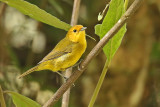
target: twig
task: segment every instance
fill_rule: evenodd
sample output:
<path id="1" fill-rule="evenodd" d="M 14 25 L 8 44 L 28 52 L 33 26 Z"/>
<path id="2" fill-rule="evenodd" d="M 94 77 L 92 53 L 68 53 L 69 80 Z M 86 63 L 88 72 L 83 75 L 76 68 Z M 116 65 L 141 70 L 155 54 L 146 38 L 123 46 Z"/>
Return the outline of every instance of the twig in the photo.
<path id="1" fill-rule="evenodd" d="M 74 2 L 72 14 L 71 22 L 71 26 L 73 26 L 77 24 L 79 12 L 80 2 L 82 0 L 74 0 Z M 69 103 L 70 92 L 70 88 L 68 88 L 68 90 L 63 94 L 62 103 L 62 107 L 68 107 Z M 72 67 L 70 68 L 68 68 L 65 73 L 65 77 L 69 78 L 71 76 L 72 72 Z"/>
<path id="2" fill-rule="evenodd" d="M 1 87 L 1 84 L 0 87 L 0 101 L 1 107 L 6 107 L 5 100 L 4 101 L 3 91 Z"/>
<path id="3" fill-rule="evenodd" d="M 61 97 L 66 90 L 77 80 L 79 76 L 83 73 L 87 66 L 90 62 L 102 49 L 109 40 L 111 38 L 116 34 L 121 27 L 125 24 L 128 19 L 138 8 L 142 2 L 144 0 L 135 0 L 129 8 L 116 24 L 110 29 L 107 33 L 98 43 L 92 50 L 80 65 L 80 66 L 79 70 L 75 71 L 67 81 L 67 82 L 64 83 L 50 99 L 45 103 L 43 107 L 47 107 L 51 106 L 51 105 L 56 103 Z"/>
<path id="4" fill-rule="evenodd" d="M 70 92 L 70 88 L 68 88 L 68 89 L 63 95 L 62 99 L 62 103 L 61 107 L 68 107 L 69 103 Z M 69 78 L 71 76 L 72 72 L 72 68 L 68 68 L 65 73 L 65 77 Z"/>
<path id="5" fill-rule="evenodd" d="M 68 89 L 63 95 L 62 99 L 62 103 L 61 107 L 68 107 L 69 103 L 70 92 L 70 88 L 68 88 Z M 69 78 L 71 76 L 72 72 L 72 67 L 70 68 L 68 68 L 65 73 L 65 77 Z"/>
<path id="6" fill-rule="evenodd" d="M 81 0 L 74 0 L 73 10 L 72 15 L 71 22 L 71 26 L 76 25 L 78 20 L 79 13 L 79 9 Z"/>

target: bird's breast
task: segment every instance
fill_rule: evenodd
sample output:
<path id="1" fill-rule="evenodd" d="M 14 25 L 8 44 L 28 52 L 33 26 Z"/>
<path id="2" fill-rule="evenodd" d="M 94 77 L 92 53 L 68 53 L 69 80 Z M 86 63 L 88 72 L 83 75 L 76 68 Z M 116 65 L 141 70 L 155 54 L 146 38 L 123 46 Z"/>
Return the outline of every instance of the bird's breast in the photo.
<path id="1" fill-rule="evenodd" d="M 61 70 L 61 69 L 65 69 L 74 65 L 80 58 L 85 51 L 86 49 L 86 45 L 76 44 L 72 47 L 72 51 L 69 53 L 65 54 L 53 61 L 53 64 L 55 68 Z"/>

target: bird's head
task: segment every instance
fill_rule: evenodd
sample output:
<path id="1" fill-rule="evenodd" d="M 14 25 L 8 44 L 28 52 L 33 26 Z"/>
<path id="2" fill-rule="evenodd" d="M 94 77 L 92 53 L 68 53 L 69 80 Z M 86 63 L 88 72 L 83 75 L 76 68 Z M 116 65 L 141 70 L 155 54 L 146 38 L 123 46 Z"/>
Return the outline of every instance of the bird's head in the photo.
<path id="1" fill-rule="evenodd" d="M 76 25 L 72 27 L 71 27 L 66 36 L 67 36 L 68 39 L 73 42 L 80 42 L 84 40 L 85 40 L 85 29 L 88 27 L 84 27 L 81 25 Z"/>

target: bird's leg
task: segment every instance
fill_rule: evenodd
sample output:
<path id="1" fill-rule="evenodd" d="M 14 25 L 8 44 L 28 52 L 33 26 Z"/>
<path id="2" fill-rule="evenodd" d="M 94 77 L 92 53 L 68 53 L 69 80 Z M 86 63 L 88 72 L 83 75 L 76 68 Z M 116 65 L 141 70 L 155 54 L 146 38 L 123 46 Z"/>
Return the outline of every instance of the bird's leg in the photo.
<path id="1" fill-rule="evenodd" d="M 57 71 L 56 73 L 60 75 L 62 78 L 63 76 L 63 78 L 65 82 L 69 79 L 68 78 L 64 76 L 64 75 Z M 73 87 L 75 87 L 75 84 L 73 82 Z"/>
<path id="2" fill-rule="evenodd" d="M 74 65 L 73 66 L 73 67 L 77 66 L 81 65 L 80 64 L 83 60 L 82 58 L 79 62 Z"/>
<path id="3" fill-rule="evenodd" d="M 64 76 L 64 75 L 57 71 L 56 73 L 58 73 L 62 78 L 63 76 L 63 78 L 65 82 L 69 79 L 68 78 Z M 73 82 L 73 87 L 75 87 L 75 84 Z"/>
<path id="4" fill-rule="evenodd" d="M 78 70 L 81 71 L 80 64 L 83 60 L 82 58 L 77 64 L 78 64 Z"/>
<path id="5" fill-rule="evenodd" d="M 78 65 L 78 70 L 81 71 L 80 65 Z"/>
<path id="6" fill-rule="evenodd" d="M 62 78 L 63 76 L 63 78 L 65 81 L 66 82 L 68 78 L 64 76 L 64 75 L 57 71 L 56 73 L 60 75 Z"/>

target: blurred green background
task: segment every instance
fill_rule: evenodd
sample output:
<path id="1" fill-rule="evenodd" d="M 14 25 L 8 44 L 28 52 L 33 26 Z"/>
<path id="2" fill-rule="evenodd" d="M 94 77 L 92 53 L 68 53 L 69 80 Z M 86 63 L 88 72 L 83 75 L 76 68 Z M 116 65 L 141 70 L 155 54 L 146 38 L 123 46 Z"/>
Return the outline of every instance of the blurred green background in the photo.
<path id="1" fill-rule="evenodd" d="M 127 32 L 124 37 L 121 45 L 114 57 L 96 102 L 94 107 L 160 107 L 160 0 L 145 0 L 138 10 L 129 20 L 127 26 Z M 17 76 L 28 69 L 36 65 L 44 56 L 48 54 L 61 39 L 65 37 L 66 31 L 64 31 L 36 21 L 22 14 L 15 9 L 8 6 L 0 2 L 0 83 L 4 91 L 5 90 L 11 90 L 22 94 L 36 101 L 41 104 L 44 104 L 56 91 L 61 85 L 61 77 L 55 73 L 48 71 L 44 71 L 35 72 L 21 79 L 17 79 Z M 72 87 L 69 107 L 87 107 L 104 65 L 106 58 L 103 52 L 100 52 L 98 56 L 92 60 L 87 69 L 76 82 L 74 87 Z M 82 0 L 81 2 L 78 25 L 79 23 L 87 27 L 86 32 L 97 40 L 96 42 L 87 38 L 87 50 L 82 57 L 82 60 L 89 53 L 99 40 L 98 36 L 94 34 L 94 26 L 99 23 L 97 20 L 98 13 L 102 11 L 109 0 Z M 73 0 L 26 0 L 29 2 L 36 5 L 65 22 L 70 23 L 72 11 Z M 14 107 L 10 96 L 5 95 L 5 99 L 8 107 Z M 56 107 L 60 107 L 61 103 L 60 100 L 56 105 Z M 130 0 L 129 6 L 134 1 Z"/>

